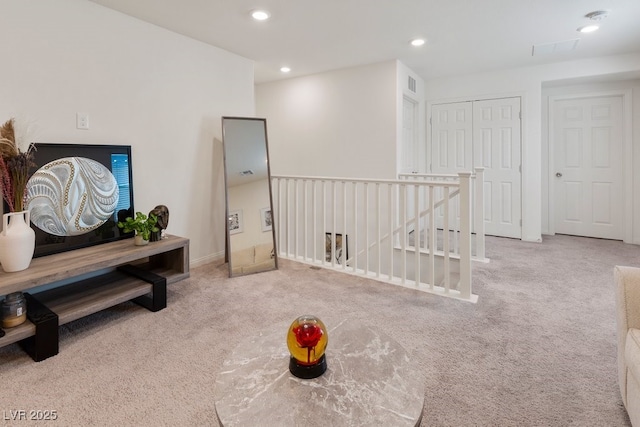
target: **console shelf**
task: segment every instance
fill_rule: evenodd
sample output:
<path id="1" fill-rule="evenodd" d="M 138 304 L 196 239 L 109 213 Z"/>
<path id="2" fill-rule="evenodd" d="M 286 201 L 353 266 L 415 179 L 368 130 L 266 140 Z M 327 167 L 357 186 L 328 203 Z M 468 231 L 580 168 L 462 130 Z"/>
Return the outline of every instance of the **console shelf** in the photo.
<path id="1" fill-rule="evenodd" d="M 142 282 L 136 278 L 113 272 L 86 280 L 32 295 L 41 303 L 59 316 L 59 326 L 118 304 L 152 292 L 151 284 Z"/>
<path id="2" fill-rule="evenodd" d="M 132 300 L 154 312 L 166 307 L 166 285 L 189 277 L 189 239 L 169 235 L 166 239 L 143 246 L 135 246 L 131 239 L 127 239 L 34 259 L 28 269 L 13 273 L 0 272 L 0 295 L 18 291 L 27 292 L 27 321 L 21 325 L 5 329 L 5 336 L 0 339 L 0 347 L 19 342 L 37 362 L 58 353 L 58 326 L 124 302 Z M 38 292 L 28 292 L 43 285 L 52 285 L 49 289 Z"/>
<path id="3" fill-rule="evenodd" d="M 35 325 L 28 320 L 27 320 L 22 324 L 12 328 L 4 329 L 5 333 L 4 337 L 0 338 L 0 347 L 14 343 L 30 337 L 35 335 Z"/>

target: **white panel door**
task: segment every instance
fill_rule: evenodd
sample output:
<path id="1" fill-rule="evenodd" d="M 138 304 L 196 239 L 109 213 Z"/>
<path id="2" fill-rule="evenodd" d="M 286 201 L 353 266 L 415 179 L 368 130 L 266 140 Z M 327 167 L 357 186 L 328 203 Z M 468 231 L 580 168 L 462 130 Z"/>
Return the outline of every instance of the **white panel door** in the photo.
<path id="1" fill-rule="evenodd" d="M 432 142 L 431 153 L 432 151 L 431 173 L 438 174 L 456 174 L 462 171 L 472 171 L 473 151 L 472 139 L 473 129 L 472 102 L 453 103 L 434 105 L 432 109 L 431 122 Z M 455 199 L 450 211 L 449 223 L 452 227 L 459 222 L 459 206 Z M 443 207 L 436 210 L 436 227 L 443 228 Z M 443 197 L 443 192 L 436 191 L 436 201 Z"/>
<path id="2" fill-rule="evenodd" d="M 431 172 L 439 174 L 454 174 L 461 171 L 469 171 L 473 169 L 472 160 L 472 135 L 473 123 L 471 102 L 460 102 L 462 103 L 439 104 L 432 107 L 431 121 L 432 131 L 432 145 Z"/>
<path id="3" fill-rule="evenodd" d="M 623 223 L 622 116 L 622 96 L 604 96 L 575 99 L 557 100 L 553 102 L 551 143 L 553 148 L 555 169 L 551 178 L 554 183 L 554 225 L 555 233 L 623 240 Z"/>
<path id="4" fill-rule="evenodd" d="M 507 237 L 521 238 L 521 141 L 520 98 L 506 98 L 502 99 L 473 101 L 473 124 L 474 167 L 485 167 L 484 207 L 485 234 Z"/>
<path id="5" fill-rule="evenodd" d="M 417 173 L 419 170 L 419 156 L 418 133 L 418 103 L 415 101 L 405 96 L 403 99 L 402 132 L 402 136 L 401 165 L 400 169 L 401 173 Z"/>

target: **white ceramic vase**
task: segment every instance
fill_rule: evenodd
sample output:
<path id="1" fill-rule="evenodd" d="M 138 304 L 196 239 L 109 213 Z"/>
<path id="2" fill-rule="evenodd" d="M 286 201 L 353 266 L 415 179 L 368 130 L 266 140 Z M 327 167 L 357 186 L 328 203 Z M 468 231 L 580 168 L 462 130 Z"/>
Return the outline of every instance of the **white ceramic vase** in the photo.
<path id="1" fill-rule="evenodd" d="M 35 232 L 30 226 L 30 213 L 28 210 L 17 212 L 7 213 L 3 214 L 3 228 L 0 234 L 0 261 L 2 268 L 5 272 L 15 272 L 27 269 L 33 257 L 35 246 Z"/>
<path id="2" fill-rule="evenodd" d="M 136 246 L 140 246 L 147 245 L 149 242 L 149 240 L 147 240 L 143 239 L 142 235 L 138 234 L 137 233 L 134 237 L 134 243 Z"/>

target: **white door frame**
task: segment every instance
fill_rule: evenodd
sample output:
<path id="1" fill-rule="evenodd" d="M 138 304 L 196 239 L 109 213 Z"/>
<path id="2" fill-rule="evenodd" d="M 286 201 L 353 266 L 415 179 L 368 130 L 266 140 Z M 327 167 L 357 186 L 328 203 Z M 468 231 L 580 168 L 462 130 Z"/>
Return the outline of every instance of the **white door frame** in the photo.
<path id="1" fill-rule="evenodd" d="M 556 101 L 611 96 L 621 96 L 623 108 L 622 126 L 623 140 L 622 146 L 623 164 L 623 197 L 624 201 L 623 216 L 623 242 L 632 244 L 632 212 L 633 206 L 632 173 L 633 160 L 632 155 L 632 89 L 623 90 L 600 91 L 563 95 L 549 96 L 548 105 L 548 140 L 549 144 L 548 151 L 548 186 L 548 208 L 549 234 L 555 235 L 555 181 L 551 175 L 555 173 L 554 142 L 554 114 Z"/>

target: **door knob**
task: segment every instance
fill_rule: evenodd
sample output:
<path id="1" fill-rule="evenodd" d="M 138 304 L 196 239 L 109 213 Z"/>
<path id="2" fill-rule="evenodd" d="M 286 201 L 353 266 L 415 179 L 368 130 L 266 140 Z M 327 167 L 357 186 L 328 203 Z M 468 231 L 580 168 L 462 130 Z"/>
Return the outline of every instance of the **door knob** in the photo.
<path id="1" fill-rule="evenodd" d="M 562 173 L 558 172 L 554 175 L 556 175 L 556 177 L 562 177 Z"/>

